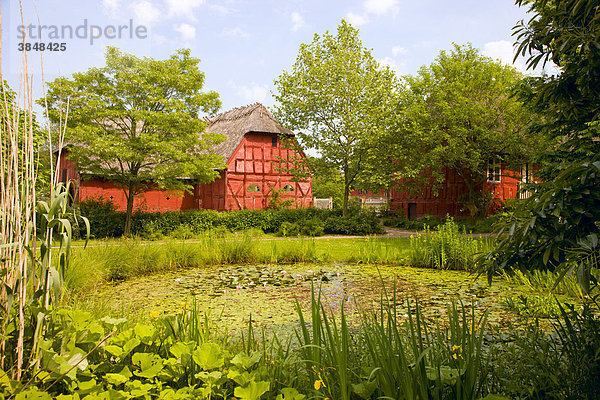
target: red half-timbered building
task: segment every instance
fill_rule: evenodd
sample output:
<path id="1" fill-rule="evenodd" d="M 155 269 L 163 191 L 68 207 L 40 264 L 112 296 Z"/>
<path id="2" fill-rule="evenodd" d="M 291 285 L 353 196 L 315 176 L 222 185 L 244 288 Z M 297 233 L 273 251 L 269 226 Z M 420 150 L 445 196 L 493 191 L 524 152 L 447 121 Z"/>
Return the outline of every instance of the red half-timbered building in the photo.
<path id="1" fill-rule="evenodd" d="M 304 154 L 284 145 L 287 140 L 293 139 L 294 133 L 280 125 L 263 105 L 257 103 L 252 105 L 233 109 L 224 113 L 208 118 L 206 131 L 225 135 L 227 140 L 214 148 L 215 153 L 222 156 L 227 165 L 218 178 L 211 183 L 205 184 L 196 183 L 192 193 L 185 193 L 151 189 L 136 197 L 133 208 L 149 211 L 170 211 L 200 209 L 211 209 L 221 211 L 267 208 L 272 191 L 278 190 L 283 200 L 292 200 L 295 207 L 309 207 L 312 201 L 312 182 L 310 178 L 303 182 L 297 182 L 291 173 L 287 173 L 279 167 L 281 160 L 304 158 Z M 68 159 L 68 150 L 61 154 L 60 162 L 61 182 L 72 181 L 74 189 L 74 196 L 77 201 L 100 197 L 111 200 L 116 205 L 118 210 L 125 210 L 127 202 L 123 190 L 113 183 L 98 177 L 83 177 L 74 163 Z"/>

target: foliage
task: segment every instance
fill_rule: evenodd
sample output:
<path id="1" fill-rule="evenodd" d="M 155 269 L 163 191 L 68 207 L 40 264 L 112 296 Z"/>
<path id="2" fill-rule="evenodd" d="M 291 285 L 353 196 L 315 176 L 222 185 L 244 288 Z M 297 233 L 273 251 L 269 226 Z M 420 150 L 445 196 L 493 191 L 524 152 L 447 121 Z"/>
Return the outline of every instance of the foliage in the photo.
<path id="1" fill-rule="evenodd" d="M 549 333 L 537 323 L 528 322 L 523 329 L 519 329 L 507 334 L 503 334 L 490 350 L 491 369 L 487 385 L 488 389 L 496 392 L 501 391 L 512 398 L 585 399 L 595 399 L 600 395 L 597 380 L 600 373 L 600 338 L 597 334 L 600 322 L 597 315 L 588 307 L 577 313 L 572 307 L 566 308 L 555 303 L 560 310 L 561 318 L 553 323 L 553 332 Z"/>
<path id="2" fill-rule="evenodd" d="M 333 208 L 342 208 L 344 193 L 344 180 L 339 168 L 332 167 L 325 162 L 322 158 L 314 157 L 308 157 L 308 162 L 310 163 L 312 170 L 313 197 L 318 198 L 333 198 Z"/>
<path id="3" fill-rule="evenodd" d="M 201 93 L 205 75 L 198 70 L 199 59 L 191 57 L 189 50 L 179 50 L 167 60 L 159 61 L 148 58 L 141 59 L 108 46 L 106 53 L 106 67 L 93 68 L 84 73 L 75 73 L 71 79 L 59 78 L 50 83 L 46 103 L 51 121 L 56 123 L 69 108 L 68 125 L 71 129 L 67 138 L 73 145 L 69 147 L 70 156 L 87 177 L 101 177 L 115 183 L 122 188 L 127 199 L 127 211 L 123 234 L 130 235 L 134 198 L 152 185 L 173 190 L 191 190 L 191 183 L 181 178 L 208 182 L 219 176 L 215 168 L 223 166 L 223 159 L 209 152 L 212 147 L 224 140 L 223 136 L 203 132 L 205 124 L 198 116 L 198 112 L 213 113 L 221 106 L 216 92 Z"/>
<path id="4" fill-rule="evenodd" d="M 435 231 L 431 232 L 426 228 L 425 232 L 411 235 L 411 250 L 409 254 L 409 261 L 412 266 L 419 267 L 442 269 L 448 269 L 472 271 L 474 269 L 476 257 L 486 250 L 489 246 L 485 241 L 475 238 L 465 236 L 464 227 L 461 235 L 458 225 L 450 218 L 444 224 L 437 227 Z"/>
<path id="5" fill-rule="evenodd" d="M 88 198 L 82 201 L 78 204 L 80 214 L 85 216 L 90 222 L 92 236 L 97 238 L 116 237 L 123 236 L 124 219 L 125 215 L 116 211 L 116 206 L 111 200 L 101 197 L 96 198 Z"/>
<path id="6" fill-rule="evenodd" d="M 589 124 L 598 120 L 600 76 L 600 29 L 597 2 L 593 0 L 517 0 L 515 4 L 527 8 L 531 17 L 527 22 L 521 21 L 513 29 L 516 42 L 517 55 L 527 56 L 527 68 L 533 69 L 540 64 L 552 63 L 559 68 L 559 74 L 530 78 L 523 92 L 524 99 L 545 117 L 543 122 L 533 128 L 547 135 L 549 141 L 555 145 L 546 156 L 550 164 L 543 174 L 547 181 L 558 175 L 553 169 L 553 164 L 565 162 L 584 162 L 600 152 L 600 143 L 594 138 L 598 137 L 598 126 Z"/>
<path id="7" fill-rule="evenodd" d="M 528 6 L 532 17 L 527 23 L 522 22 L 514 28 L 519 53 L 527 56 L 527 66 L 532 69 L 540 62 L 552 61 L 560 68 L 560 74 L 532 79 L 524 97 L 543 114 L 545 123 L 534 127 L 556 145 L 548 155 L 549 167 L 541 174 L 545 181 L 533 188 L 534 193 L 519 209 L 498 248 L 483 261 L 490 279 L 499 270 L 516 268 L 527 270 L 539 269 L 559 272 L 561 278 L 574 272 L 584 293 L 589 293 L 596 281 L 591 272 L 598 264 L 598 240 L 600 216 L 598 210 L 600 170 L 598 132 L 598 109 L 600 105 L 600 95 L 597 89 L 600 81 L 600 50 L 597 2 L 589 0 L 517 1 L 520 6 Z"/>
<path id="8" fill-rule="evenodd" d="M 339 216 L 333 215 L 327 218 L 324 223 L 324 233 L 331 233 L 349 235 L 361 235 L 382 234 L 386 232 L 381 226 L 377 217 L 374 213 L 364 212 L 346 216 Z"/>
<path id="9" fill-rule="evenodd" d="M 221 335 L 215 334 L 209 320 L 202 316 L 195 306 L 175 316 L 159 318 L 154 324 L 141 324 L 129 325 L 126 320 L 106 317 L 96 321 L 89 313 L 65 309 L 57 309 L 52 316 L 42 347 L 42 369 L 38 374 L 20 382 L 3 377 L 0 383 L 4 395 L 25 398 L 36 395 L 40 398 L 45 398 L 41 392 L 63 399 L 73 399 L 89 396 L 107 395 L 111 398 L 168 398 L 187 399 L 202 398 L 223 399 L 232 397 L 249 400 L 257 400 L 271 390 L 273 399 L 283 384 L 270 384 L 271 377 L 284 378 L 264 356 L 268 353 L 252 349 L 250 345 L 240 351 L 239 346 L 229 344 Z M 303 399 L 297 391 L 285 391 L 293 399 Z"/>
<path id="10" fill-rule="evenodd" d="M 342 19 L 335 35 L 328 32 L 322 35 L 315 35 L 311 43 L 301 45 L 297 59 L 289 72 L 285 71 L 275 80 L 277 105 L 275 109 L 278 119 L 297 132 L 304 147 L 315 149 L 321 154 L 324 164 L 342 171 L 344 180 L 343 211 L 346 216 L 350 187 L 365 173 L 365 165 L 377 143 L 378 134 L 387 127 L 391 112 L 395 109 L 395 91 L 397 84 L 394 74 L 388 67 L 381 67 L 360 41 L 358 31 Z"/>
<path id="11" fill-rule="evenodd" d="M 473 216 L 486 214 L 491 198 L 487 198 L 482 186 L 487 181 L 487 165 L 495 157 L 509 164 L 519 166 L 531 156 L 543 142 L 530 135 L 525 135 L 527 127 L 533 117 L 520 100 L 511 95 L 511 89 L 521 80 L 521 75 L 512 68 L 482 55 L 470 45 L 460 46 L 456 44 L 450 52 L 442 51 L 431 66 L 420 68 L 417 76 L 406 78 L 411 93 L 406 102 L 407 113 L 406 120 L 399 120 L 396 130 L 391 130 L 387 145 L 380 148 L 400 162 L 392 162 L 388 158 L 381 158 L 386 165 L 397 166 L 398 174 L 404 178 L 403 183 L 417 193 L 424 184 L 432 184 L 435 192 L 444 180 L 446 169 L 456 173 L 466 185 L 467 193 L 464 204 Z M 405 154 L 410 157 L 407 161 Z"/>
<path id="12" fill-rule="evenodd" d="M 476 319 L 474 312 L 468 313 L 464 307 L 453 304 L 448 311 L 448 326 L 431 332 L 417 302 L 416 308 L 408 305 L 409 309 L 415 308 L 404 321 L 397 309 L 396 289 L 394 287 L 391 298 L 383 297 L 380 308 L 371 313 L 364 311 L 359 334 L 353 333 L 346 320 L 343 300 L 340 306 L 339 321 L 327 310 L 322 301 L 320 292 L 313 291 L 309 318 L 305 319 L 303 311 L 296 302 L 296 306 L 300 321 L 300 328 L 296 333 L 309 382 L 314 383 L 315 395 L 338 399 L 361 398 L 434 398 L 478 399 L 486 374 L 484 354 L 482 350 L 486 316 Z M 362 354 L 363 346 L 367 354 Z"/>
<path id="13" fill-rule="evenodd" d="M 225 212 L 220 213 L 213 210 L 201 210 L 177 211 L 157 213 L 137 211 L 133 214 L 132 233 L 147 239 L 160 239 L 164 235 L 170 235 L 179 230 L 179 234 L 190 237 L 200 235 L 205 232 L 221 229 L 228 231 L 246 231 L 254 229 L 269 233 L 282 232 L 282 226 L 290 227 L 293 223 L 298 225 L 298 233 L 288 234 L 282 236 L 296 236 L 299 232 L 306 236 L 319 236 L 323 234 L 322 228 L 330 217 L 333 218 L 326 232 L 353 235 L 361 235 L 377 233 L 382 233 L 378 220 L 374 214 L 356 214 L 342 219 L 339 211 L 322 210 L 314 208 L 302 208 L 304 209 L 260 210 L 244 210 Z M 122 236 L 123 232 L 121 223 L 125 217 L 124 213 L 116 211 L 110 201 L 100 198 L 83 201 L 79 207 L 79 212 L 88 218 L 92 227 L 92 235 L 97 238 Z"/>
<path id="14" fill-rule="evenodd" d="M 503 270 L 520 269 L 524 271 L 543 270 L 556 271 L 560 274 L 559 279 L 574 272 L 584 293 L 588 294 L 595 279 L 592 275 L 592 269 L 598 268 L 600 222 L 600 211 L 597 206 L 600 199 L 600 161 L 590 163 L 575 164 L 563 168 L 562 172 L 543 190 L 534 192 L 531 197 L 523 202 L 513 220 L 502 232 L 507 234 L 502 236 L 497 248 L 482 259 L 482 266 L 487 269 L 489 280 L 496 273 Z"/>

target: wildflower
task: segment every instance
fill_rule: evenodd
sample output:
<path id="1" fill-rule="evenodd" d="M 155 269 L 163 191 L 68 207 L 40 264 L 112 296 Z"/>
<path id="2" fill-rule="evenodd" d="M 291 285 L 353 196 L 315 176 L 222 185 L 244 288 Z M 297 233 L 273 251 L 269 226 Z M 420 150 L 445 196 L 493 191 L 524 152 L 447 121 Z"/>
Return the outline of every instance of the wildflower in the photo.
<path id="1" fill-rule="evenodd" d="M 314 386 L 315 390 L 320 390 L 321 387 L 326 387 L 326 386 L 322 379 L 319 379 L 314 382 Z"/>
<path id="2" fill-rule="evenodd" d="M 181 279 L 180 278 L 176 278 L 175 281 L 175 282 L 180 283 Z"/>
<path id="3" fill-rule="evenodd" d="M 313 274 L 313 271 L 312 270 L 308 270 L 307 273 L 308 274 Z"/>
<path id="4" fill-rule="evenodd" d="M 187 305 L 186 302 L 181 302 L 180 304 L 181 308 L 185 309 Z"/>
<path id="5" fill-rule="evenodd" d="M 283 270 L 282 269 L 281 274 L 287 274 L 287 271 Z"/>
<path id="6" fill-rule="evenodd" d="M 150 313 L 150 317 L 155 318 L 153 319 L 157 319 L 159 317 L 160 313 L 157 311 L 153 311 L 151 312 Z"/>
<path id="7" fill-rule="evenodd" d="M 461 352 L 462 352 L 462 349 L 460 345 L 453 345 L 452 347 L 452 351 L 455 352 L 458 350 Z"/>
<path id="8" fill-rule="evenodd" d="M 238 284 L 236 287 L 236 289 L 239 289 L 237 290 L 242 289 L 242 286 Z"/>

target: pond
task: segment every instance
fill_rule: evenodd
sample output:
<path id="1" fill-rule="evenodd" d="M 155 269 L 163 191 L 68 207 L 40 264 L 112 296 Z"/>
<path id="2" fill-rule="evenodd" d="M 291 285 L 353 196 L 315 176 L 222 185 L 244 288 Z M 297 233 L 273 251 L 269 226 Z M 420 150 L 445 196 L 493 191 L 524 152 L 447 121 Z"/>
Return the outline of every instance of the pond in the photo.
<path id="1" fill-rule="evenodd" d="M 324 303 L 335 315 L 339 313 L 342 301 L 350 323 L 357 323 L 360 310 L 377 310 L 385 293 L 391 298 L 394 286 L 396 291 L 396 302 L 400 316 L 406 318 L 408 313 L 407 299 L 411 300 L 410 306 L 414 310 L 414 298 L 418 300 L 425 316 L 433 322 L 442 320 L 451 301 L 461 301 L 467 306 L 473 306 L 477 316 L 489 309 L 489 323 L 496 327 L 508 326 L 515 317 L 504 305 L 504 298 L 518 294 L 519 288 L 499 280 L 489 287 L 485 278 L 457 271 L 422 269 L 405 266 L 378 266 L 359 264 L 333 264 L 327 265 L 296 264 L 287 266 L 277 265 L 234 266 L 209 267 L 145 277 L 102 288 L 100 296 L 110 300 L 111 309 L 144 319 L 163 314 L 171 314 L 193 306 L 194 302 L 216 325 L 234 331 L 247 328 L 248 321 L 251 316 L 254 327 L 263 327 L 276 331 L 288 331 L 298 324 L 295 299 L 305 312 L 310 310 L 311 287 L 320 289 Z"/>

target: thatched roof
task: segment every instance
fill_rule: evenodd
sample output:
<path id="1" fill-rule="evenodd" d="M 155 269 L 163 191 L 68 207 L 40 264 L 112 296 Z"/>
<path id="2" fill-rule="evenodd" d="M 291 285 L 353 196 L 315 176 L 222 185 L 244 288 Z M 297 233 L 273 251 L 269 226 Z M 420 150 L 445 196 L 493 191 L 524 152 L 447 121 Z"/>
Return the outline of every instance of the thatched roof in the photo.
<path id="1" fill-rule="evenodd" d="M 213 150 L 215 153 L 224 157 L 225 162 L 228 162 L 235 150 L 242 141 L 245 134 L 250 133 L 281 134 L 293 137 L 294 133 L 277 122 L 271 113 L 261 103 L 255 103 L 244 107 L 239 107 L 228 111 L 205 119 L 208 124 L 206 128 L 206 132 L 223 134 L 227 137 L 226 141 L 216 146 Z"/>

